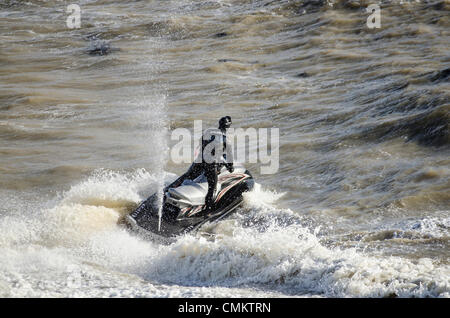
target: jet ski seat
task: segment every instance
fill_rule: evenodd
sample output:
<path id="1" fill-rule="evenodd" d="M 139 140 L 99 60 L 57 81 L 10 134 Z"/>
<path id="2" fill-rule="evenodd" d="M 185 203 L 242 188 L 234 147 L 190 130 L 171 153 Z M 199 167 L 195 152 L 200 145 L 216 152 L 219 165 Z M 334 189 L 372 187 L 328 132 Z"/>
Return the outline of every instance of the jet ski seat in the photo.
<path id="1" fill-rule="evenodd" d="M 170 196 L 176 198 L 185 200 L 189 202 L 193 205 L 205 205 L 205 199 L 208 189 L 208 182 L 197 183 L 191 180 L 185 180 L 182 185 L 176 188 L 170 188 L 168 191 Z"/>
<path id="2" fill-rule="evenodd" d="M 168 191 L 170 196 L 174 198 L 182 199 L 189 202 L 194 206 L 199 205 L 204 205 L 206 196 L 208 191 L 208 184 L 205 176 L 203 174 L 193 180 L 186 179 L 179 187 L 175 188 L 169 188 Z M 220 183 L 218 183 L 213 197 L 215 198 L 220 191 L 221 187 Z"/>

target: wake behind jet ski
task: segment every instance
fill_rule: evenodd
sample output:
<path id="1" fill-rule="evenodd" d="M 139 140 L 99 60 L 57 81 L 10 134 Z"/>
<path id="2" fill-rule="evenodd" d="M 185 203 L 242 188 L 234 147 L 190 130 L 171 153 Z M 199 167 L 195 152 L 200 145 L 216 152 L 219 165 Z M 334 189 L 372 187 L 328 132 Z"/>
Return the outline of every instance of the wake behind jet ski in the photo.
<path id="1" fill-rule="evenodd" d="M 231 149 L 226 140 L 226 131 L 231 125 L 231 119 L 228 115 L 219 119 L 219 129 L 209 129 L 203 134 L 201 152 L 187 172 L 164 189 L 162 198 L 156 193 L 146 200 L 132 213 L 126 219 L 127 223 L 134 229 L 159 235 L 165 237 L 175 236 L 197 228 L 208 221 L 220 219 L 226 216 L 242 203 L 242 193 L 253 188 L 254 182 L 250 172 L 241 166 L 235 168 L 232 161 L 233 155 Z"/>

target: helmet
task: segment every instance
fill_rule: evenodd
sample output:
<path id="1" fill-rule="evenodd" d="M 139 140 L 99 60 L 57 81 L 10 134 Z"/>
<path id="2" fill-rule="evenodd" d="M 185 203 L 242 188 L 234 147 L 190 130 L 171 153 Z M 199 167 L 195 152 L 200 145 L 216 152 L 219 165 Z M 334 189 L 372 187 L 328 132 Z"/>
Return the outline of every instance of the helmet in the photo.
<path id="1" fill-rule="evenodd" d="M 220 129 L 225 128 L 230 128 L 231 124 L 232 124 L 231 117 L 229 116 L 224 116 L 226 117 L 222 117 L 219 121 L 219 127 Z"/>

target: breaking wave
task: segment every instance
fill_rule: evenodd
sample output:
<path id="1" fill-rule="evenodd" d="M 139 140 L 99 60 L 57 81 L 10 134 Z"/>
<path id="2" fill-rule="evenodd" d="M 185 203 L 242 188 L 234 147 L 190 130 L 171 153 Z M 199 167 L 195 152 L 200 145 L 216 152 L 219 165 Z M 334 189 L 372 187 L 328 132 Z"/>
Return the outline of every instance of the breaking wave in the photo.
<path id="1" fill-rule="evenodd" d="M 63 288 L 81 293 L 76 287 L 87 282 L 82 278 L 84 273 L 93 279 L 92 286 L 86 286 L 86 295 L 99 295 L 99 285 L 107 284 L 108 280 L 123 275 L 135 285 L 146 284 L 150 286 L 171 285 L 175 284 L 199 290 L 203 287 L 219 288 L 223 292 L 236 288 L 248 288 L 287 295 L 314 295 L 332 297 L 427 297 L 448 297 L 450 289 L 449 267 L 425 258 L 414 261 L 403 258 L 370 255 L 352 248 L 326 247 L 318 236 L 320 229 L 289 209 L 279 209 L 273 204 L 285 194 L 263 189 L 258 183 L 255 190 L 246 195 L 245 205 L 236 215 L 217 224 L 206 224 L 198 234 L 187 235 L 168 246 L 145 241 L 127 232 L 120 224 L 120 217 L 152 191 L 152 187 L 159 183 L 155 176 L 142 169 L 131 172 L 122 173 L 105 170 L 99 171 L 60 195 L 60 200 L 55 206 L 27 219 L 14 216 L 0 218 L 0 243 L 2 255 L 0 287 L 4 285 L 3 293 L 8 296 L 27 291 L 32 295 L 38 281 L 46 281 L 46 274 L 34 276 L 34 272 L 44 273 L 53 272 L 55 277 L 47 277 L 47 293 Z M 425 219 L 414 227 L 425 233 L 448 223 Z M 140 289 L 127 291 L 132 294 L 144 292 Z M 24 289 L 25 278 L 29 287 Z"/>

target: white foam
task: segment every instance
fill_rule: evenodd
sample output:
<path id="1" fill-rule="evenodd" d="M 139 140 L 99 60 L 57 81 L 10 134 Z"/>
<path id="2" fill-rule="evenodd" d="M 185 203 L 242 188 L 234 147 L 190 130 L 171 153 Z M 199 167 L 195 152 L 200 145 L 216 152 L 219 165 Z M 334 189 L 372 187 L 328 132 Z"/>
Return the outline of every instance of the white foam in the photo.
<path id="1" fill-rule="evenodd" d="M 411 297 L 437 296 L 448 297 L 450 285 L 449 267 L 440 265 L 429 259 L 420 259 L 417 263 L 398 257 L 378 257 L 366 255 L 353 249 L 344 250 L 327 248 L 320 244 L 318 239 L 307 229 L 293 225 L 286 228 L 272 226 L 264 232 L 254 229 L 237 228 L 232 236 L 226 235 L 215 241 L 210 241 L 203 238 L 188 236 L 180 240 L 155 259 L 149 273 L 149 277 L 173 283 L 224 286 L 262 286 L 291 293 L 346 297 L 382 297 L 394 294 L 398 296 Z"/>
<path id="2" fill-rule="evenodd" d="M 244 198 L 247 204 L 254 206 L 265 206 L 273 204 L 282 197 L 286 193 L 278 193 L 273 190 L 264 189 L 259 183 L 255 183 L 254 188 L 251 192 L 244 193 Z"/>
<path id="3" fill-rule="evenodd" d="M 0 218 L 0 295 L 26 297 L 46 296 L 57 297 L 191 296 L 208 296 L 227 297 L 240 296 L 267 297 L 285 295 L 308 295 L 352 297 L 417 296 L 450 297 L 450 270 L 448 265 L 437 263 L 430 259 L 409 260 L 405 258 L 369 255 L 352 249 L 327 248 L 321 244 L 314 231 L 303 224 L 301 216 L 291 210 L 276 208 L 276 201 L 283 195 L 256 185 L 255 190 L 245 195 L 245 206 L 234 216 L 215 225 L 210 225 L 209 230 L 216 235 L 214 240 L 197 235 L 186 235 L 171 245 L 159 245 L 136 237 L 117 224 L 124 207 L 123 202 L 138 203 L 156 182 L 155 177 L 144 170 L 122 173 L 101 170 L 61 195 L 61 200 L 52 208 L 43 210 L 33 217 L 12 216 Z"/>
<path id="4" fill-rule="evenodd" d="M 86 180 L 72 187 L 67 191 L 62 194 L 62 203 L 80 203 L 102 201 L 120 202 L 125 201 L 137 203 L 143 199 L 138 193 L 146 187 L 151 189 L 157 181 L 154 175 L 149 174 L 145 169 L 139 169 L 131 173 L 121 173 L 104 169 L 101 169 L 96 171 Z"/>

